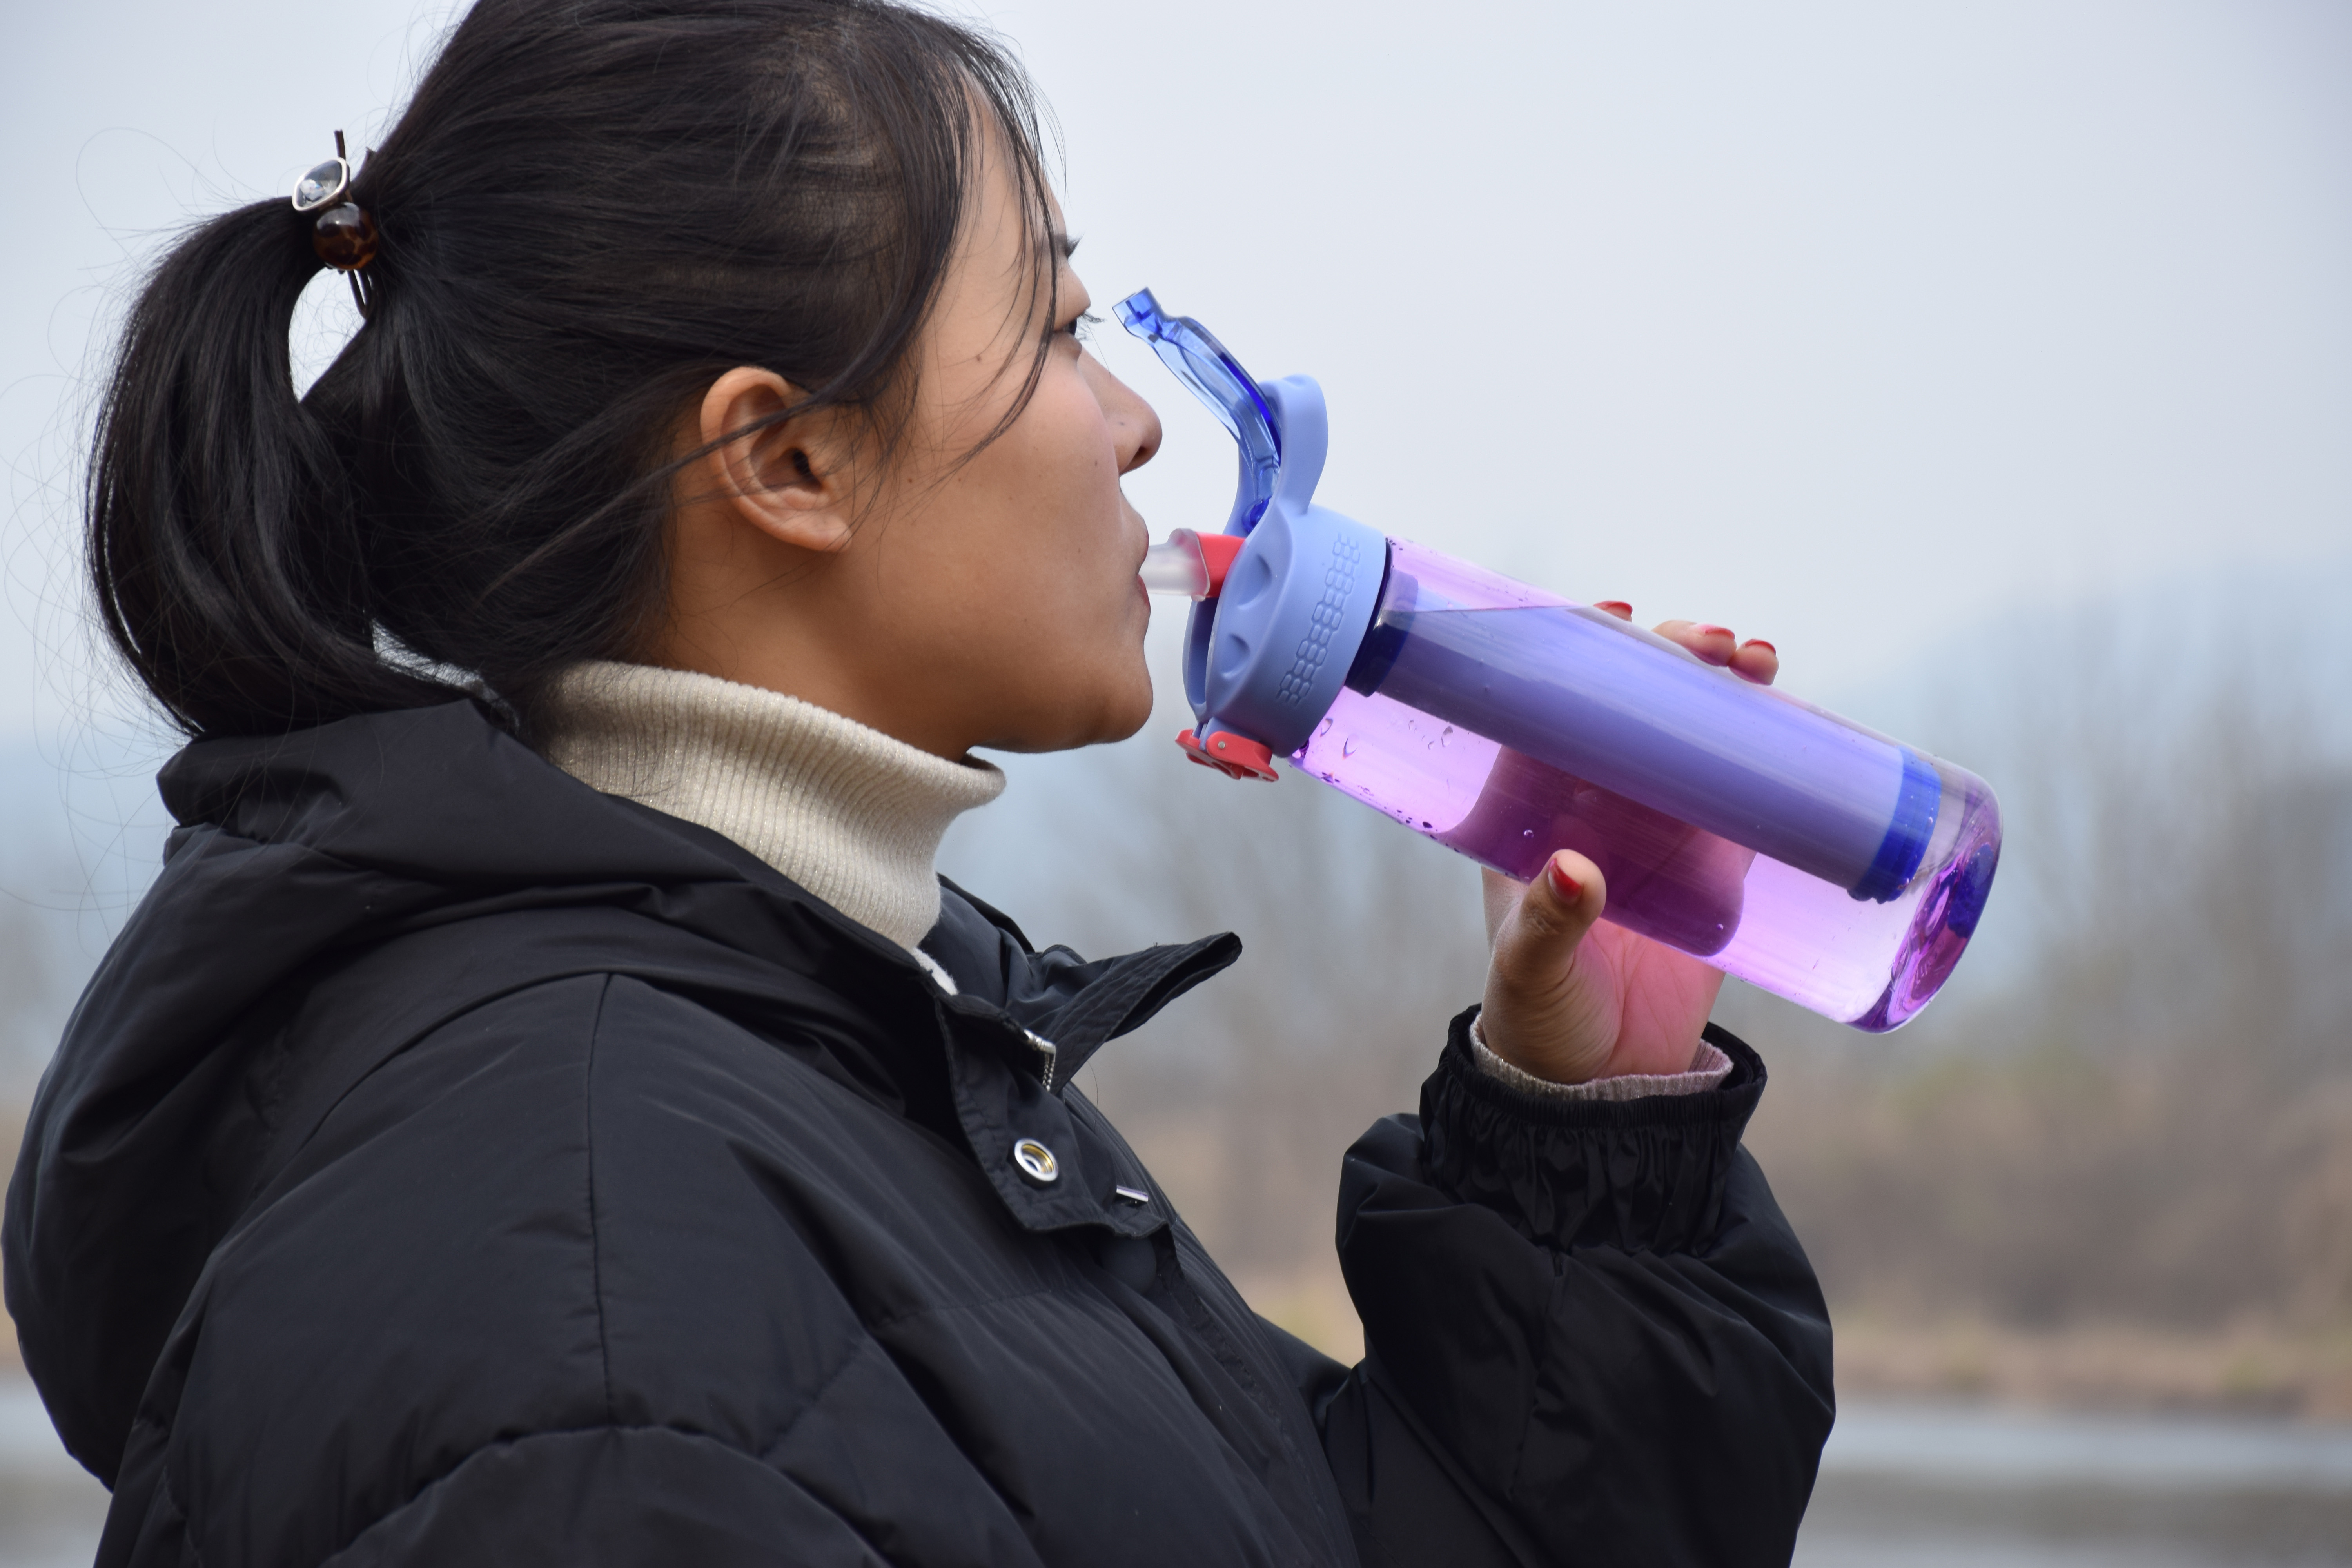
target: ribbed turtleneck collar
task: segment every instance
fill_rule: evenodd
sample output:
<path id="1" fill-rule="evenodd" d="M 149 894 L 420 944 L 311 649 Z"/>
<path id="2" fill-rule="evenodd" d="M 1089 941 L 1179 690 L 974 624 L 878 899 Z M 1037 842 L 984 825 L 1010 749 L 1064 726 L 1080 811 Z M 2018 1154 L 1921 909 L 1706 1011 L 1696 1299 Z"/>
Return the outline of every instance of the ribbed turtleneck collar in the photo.
<path id="1" fill-rule="evenodd" d="M 960 814 L 995 799 L 1006 783 L 1001 771 L 985 762 L 950 763 L 802 700 L 701 674 L 610 662 L 591 662 L 569 669 L 554 681 L 533 716 L 543 751 L 552 763 L 599 791 L 632 800 L 724 835 L 845 915 L 911 951 L 937 921 L 940 902 L 934 859 L 948 827 Z"/>

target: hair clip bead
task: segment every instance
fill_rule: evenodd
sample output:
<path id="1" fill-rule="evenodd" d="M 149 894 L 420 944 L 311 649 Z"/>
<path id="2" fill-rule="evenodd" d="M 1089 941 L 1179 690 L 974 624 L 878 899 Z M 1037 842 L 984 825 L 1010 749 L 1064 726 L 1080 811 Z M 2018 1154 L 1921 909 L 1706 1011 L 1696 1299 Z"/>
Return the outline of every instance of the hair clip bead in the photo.
<path id="1" fill-rule="evenodd" d="M 377 252 L 378 234 L 369 216 L 356 204 L 347 202 L 321 213 L 314 224 L 313 247 L 318 257 L 325 265 L 344 272 L 353 272 L 366 266 Z"/>

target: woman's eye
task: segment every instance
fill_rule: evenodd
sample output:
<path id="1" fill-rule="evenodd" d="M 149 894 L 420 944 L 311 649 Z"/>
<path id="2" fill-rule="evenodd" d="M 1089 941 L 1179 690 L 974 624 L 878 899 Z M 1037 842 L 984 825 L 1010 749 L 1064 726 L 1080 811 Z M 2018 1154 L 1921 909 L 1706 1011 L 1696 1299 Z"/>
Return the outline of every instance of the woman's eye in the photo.
<path id="1" fill-rule="evenodd" d="M 1076 316 L 1064 330 L 1069 336 L 1081 342 L 1087 341 L 1091 337 L 1093 329 L 1100 324 L 1102 319 L 1091 310 Z"/>

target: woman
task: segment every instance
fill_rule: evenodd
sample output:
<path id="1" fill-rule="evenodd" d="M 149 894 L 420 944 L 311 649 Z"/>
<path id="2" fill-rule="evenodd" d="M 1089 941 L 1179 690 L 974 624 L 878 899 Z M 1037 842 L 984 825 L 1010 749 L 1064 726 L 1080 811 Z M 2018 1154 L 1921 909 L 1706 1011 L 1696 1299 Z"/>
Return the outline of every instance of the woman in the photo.
<path id="1" fill-rule="evenodd" d="M 1096 962 L 1046 950 L 930 869 L 943 828 L 1003 785 L 971 750 L 1067 748 L 1130 734 L 1147 715 L 1140 523 L 1118 487 L 1160 441 L 1152 412 L 1094 361 L 1022 79 L 992 47 L 941 20 L 865 0 L 481 0 L 339 205 L 258 204 L 204 225 L 164 260 L 135 307 L 99 429 L 89 544 L 100 605 L 122 655 L 193 739 L 161 777 L 179 828 L 163 875 L 104 963 L 42 1088 L 6 1209 L 7 1305 L 67 1445 L 114 1490 L 102 1563 L 1734 1563 L 1786 1561 L 1831 1416 L 1827 1321 L 1809 1268 L 1738 1138 L 1764 1081 L 1754 1054 L 1706 1025 L 1715 973 L 1594 921 L 1606 896 L 1591 863 L 1564 853 L 1529 887 L 1490 887 L 1496 944 L 1484 1005 L 1456 1020 L 1421 1106 L 1367 1132 L 1343 1170 L 1339 1242 L 1370 1350 L 1346 1369 L 1252 1316 L 1071 1075 L 1089 1055 L 1235 958 L 1230 936 Z M 321 255 L 358 267 L 368 321 L 305 399 L 289 388 L 287 327 Z M 1769 679 L 1770 649 L 1685 625 L 1685 646 Z"/>

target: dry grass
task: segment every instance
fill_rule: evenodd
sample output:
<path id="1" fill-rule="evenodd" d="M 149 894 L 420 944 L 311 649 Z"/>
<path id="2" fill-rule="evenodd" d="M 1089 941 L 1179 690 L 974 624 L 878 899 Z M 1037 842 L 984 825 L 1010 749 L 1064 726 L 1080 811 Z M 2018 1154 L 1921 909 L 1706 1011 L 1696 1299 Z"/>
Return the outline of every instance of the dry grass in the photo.
<path id="1" fill-rule="evenodd" d="M 1840 1394 L 1963 1400 L 2130 1412 L 2193 1411 L 2352 1421 L 2352 1329 L 2295 1330 L 2248 1321 L 2208 1330 L 2173 1331 L 2126 1321 L 2076 1322 L 2039 1331 L 2001 1324 L 1979 1315 L 1933 1320 L 1889 1317 L 1865 1307 L 1832 1308 Z M 1351 1363 L 1362 1352 L 1361 1330 L 1335 1262 L 1318 1263 L 1290 1276 L 1263 1275 L 1235 1279 L 1248 1301 L 1266 1318 L 1338 1359 Z"/>
<path id="2" fill-rule="evenodd" d="M 2267 1076 L 2252 1050 L 2133 1058 L 2042 1046 L 1970 1056 L 1939 1052 L 1898 1068 L 1784 1051 L 1749 1139 L 1836 1303 L 1888 1319 L 1972 1319 L 2040 1331 L 2076 1323 L 2137 1322 L 2176 1333 L 2221 1331 L 2252 1317 L 2296 1333 L 2324 1332 L 2352 1319 L 2352 1075 Z"/>
<path id="3" fill-rule="evenodd" d="M 1837 1373 L 1842 1393 L 1971 1398 L 2021 1404 L 2133 1410 L 2197 1409 L 2336 1420 L 2352 1419 L 2352 1330 L 2293 1331 L 2250 1322 L 2184 1333 L 2128 1322 L 2081 1322 L 2049 1330 L 2021 1330 L 1977 1319 L 1897 1322 L 1867 1311 L 1840 1313 L 1837 1322 Z"/>

